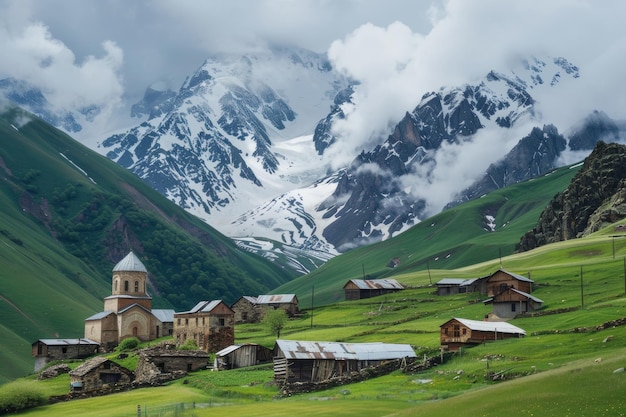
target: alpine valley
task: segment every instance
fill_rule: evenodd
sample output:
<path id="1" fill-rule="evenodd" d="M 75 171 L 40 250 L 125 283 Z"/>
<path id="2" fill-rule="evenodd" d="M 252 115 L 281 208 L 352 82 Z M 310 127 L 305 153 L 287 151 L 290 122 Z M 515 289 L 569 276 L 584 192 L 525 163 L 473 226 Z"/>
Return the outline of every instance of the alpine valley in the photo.
<path id="1" fill-rule="evenodd" d="M 314 262 L 296 267 L 301 274 L 346 250 L 392 237 L 445 208 L 550 171 L 569 162 L 565 156 L 577 151 L 575 160 L 582 160 L 599 140 L 618 141 L 624 137 L 624 123 L 612 120 L 599 109 L 580 122 L 577 128 L 564 131 L 542 119 L 537 100 L 563 83 L 584 82 L 584 71 L 561 57 L 521 59 L 513 68 L 495 69 L 474 82 L 458 86 L 446 86 L 423 95 L 416 107 L 398 116 L 386 135 L 379 136 L 372 147 L 355 154 L 351 163 L 338 168 L 333 159 L 335 145 L 342 140 L 333 127 L 344 118 L 347 106 L 356 105 L 354 99 L 361 85 L 334 70 L 325 55 L 294 48 L 273 48 L 270 52 L 242 55 L 212 55 L 174 91 L 160 88 L 157 84 L 148 87 L 142 100 L 131 108 L 136 124 L 100 138 L 82 140 L 85 144 L 136 174 L 160 193 L 236 241 L 240 247 L 272 257 L 276 248 L 306 253 Z M 442 170 L 454 177 L 458 154 L 469 155 L 473 146 L 490 140 L 493 152 L 475 157 L 475 172 L 458 174 L 444 192 L 439 183 Z M 29 105 L 27 97 L 19 104 L 46 119 L 46 113 Z M 56 117 L 48 121 L 63 129 L 68 119 Z M 433 189 L 440 189 L 437 198 L 433 198 Z"/>

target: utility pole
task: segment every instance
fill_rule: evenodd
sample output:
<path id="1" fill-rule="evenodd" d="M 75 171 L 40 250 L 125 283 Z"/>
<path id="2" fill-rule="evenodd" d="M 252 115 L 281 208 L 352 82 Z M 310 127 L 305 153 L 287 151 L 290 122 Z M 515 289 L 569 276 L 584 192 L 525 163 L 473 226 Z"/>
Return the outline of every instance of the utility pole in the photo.
<path id="1" fill-rule="evenodd" d="M 314 285 L 312 286 L 311 301 L 311 313 L 310 328 L 313 328 L 313 323 L 314 305 Z"/>
<path id="2" fill-rule="evenodd" d="M 580 283 L 581 289 L 580 287 L 581 295 L 581 308 L 584 308 L 584 299 L 583 280 L 583 268 L 581 264 L 580 269 Z"/>
<path id="3" fill-rule="evenodd" d="M 429 277 L 429 281 L 430 285 L 432 285 L 432 281 L 431 274 L 429 266 L 429 262 L 428 261 L 426 262 L 427 266 L 428 275 Z"/>

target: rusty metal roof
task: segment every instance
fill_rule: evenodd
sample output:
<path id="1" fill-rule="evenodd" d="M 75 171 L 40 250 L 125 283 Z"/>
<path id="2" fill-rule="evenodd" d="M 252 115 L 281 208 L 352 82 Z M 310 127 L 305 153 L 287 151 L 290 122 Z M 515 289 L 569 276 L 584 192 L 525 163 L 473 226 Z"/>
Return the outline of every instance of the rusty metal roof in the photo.
<path id="1" fill-rule="evenodd" d="M 405 288 L 394 279 L 382 279 L 368 280 L 352 279 L 351 281 L 360 289 L 396 289 L 400 290 Z"/>
<path id="2" fill-rule="evenodd" d="M 274 294 L 272 295 L 259 295 L 256 300 L 256 304 L 276 304 L 289 303 L 293 303 L 297 302 L 296 294 Z"/>
<path id="3" fill-rule="evenodd" d="M 417 357 L 411 346 L 407 344 L 390 344 L 377 342 L 371 343 L 316 342 L 306 341 L 276 340 L 277 346 L 287 359 L 318 359 L 341 360 L 377 360 L 400 359 L 406 357 Z"/>

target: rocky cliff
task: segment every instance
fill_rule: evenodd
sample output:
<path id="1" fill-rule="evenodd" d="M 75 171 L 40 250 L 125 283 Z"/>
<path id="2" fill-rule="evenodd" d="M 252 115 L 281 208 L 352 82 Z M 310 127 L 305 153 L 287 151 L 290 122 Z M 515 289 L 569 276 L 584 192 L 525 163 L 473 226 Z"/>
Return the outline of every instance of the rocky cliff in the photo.
<path id="1" fill-rule="evenodd" d="M 596 145 L 591 154 L 584 160 L 583 167 L 564 191 L 556 195 L 540 216 L 537 226 L 522 236 L 519 245 L 519 251 L 525 251 L 547 244 L 584 236 L 600 229 L 608 224 L 613 223 L 626 217 L 626 146 L 614 143 L 607 143 L 600 141 Z"/>

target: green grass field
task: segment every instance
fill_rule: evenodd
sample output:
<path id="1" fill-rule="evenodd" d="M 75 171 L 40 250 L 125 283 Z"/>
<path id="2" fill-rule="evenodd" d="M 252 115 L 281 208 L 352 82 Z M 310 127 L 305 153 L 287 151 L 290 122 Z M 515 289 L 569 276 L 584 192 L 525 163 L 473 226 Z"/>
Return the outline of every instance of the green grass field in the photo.
<path id="1" fill-rule="evenodd" d="M 533 294 L 545 301 L 544 315 L 514 319 L 512 323 L 526 330 L 526 338 L 500 341 L 465 349 L 444 364 L 418 374 L 405 374 L 399 371 L 361 383 L 346 385 L 327 390 L 277 399 L 281 390 L 274 384 L 271 366 L 245 370 L 197 372 L 163 387 L 137 390 L 103 397 L 44 406 L 23 412 L 23 416 L 123 416 L 136 415 L 138 405 L 149 415 L 207 416 L 227 414 L 232 417 L 254 415 L 289 416 L 300 414 L 310 416 L 336 415 L 347 416 L 409 416 L 623 416 L 625 412 L 626 372 L 615 372 L 626 365 L 626 325 L 596 330 L 603 323 L 626 317 L 624 266 L 626 246 L 616 243 L 615 252 L 609 228 L 588 238 L 551 245 L 527 253 L 503 257 L 503 266 L 510 271 L 531 276 L 536 284 Z M 483 276 L 500 267 L 500 259 L 461 269 L 424 271 L 404 276 L 415 287 L 390 295 L 350 302 L 339 302 L 305 311 L 303 316 L 289 321 L 281 333 L 283 339 L 360 342 L 375 341 L 412 344 L 418 356 L 436 355 L 439 348 L 439 326 L 453 316 L 480 320 L 489 309 L 475 293 L 442 297 L 436 295 L 430 281 L 435 276 Z M 273 347 L 274 337 L 260 324 L 248 324 L 236 327 L 236 343 L 254 342 Z M 44 387 L 48 395 L 66 393 L 70 378 L 66 375 L 50 381 L 30 381 Z M 506 381 L 494 382 L 486 376 L 500 373 Z M 186 408 L 174 409 L 179 402 Z"/>

